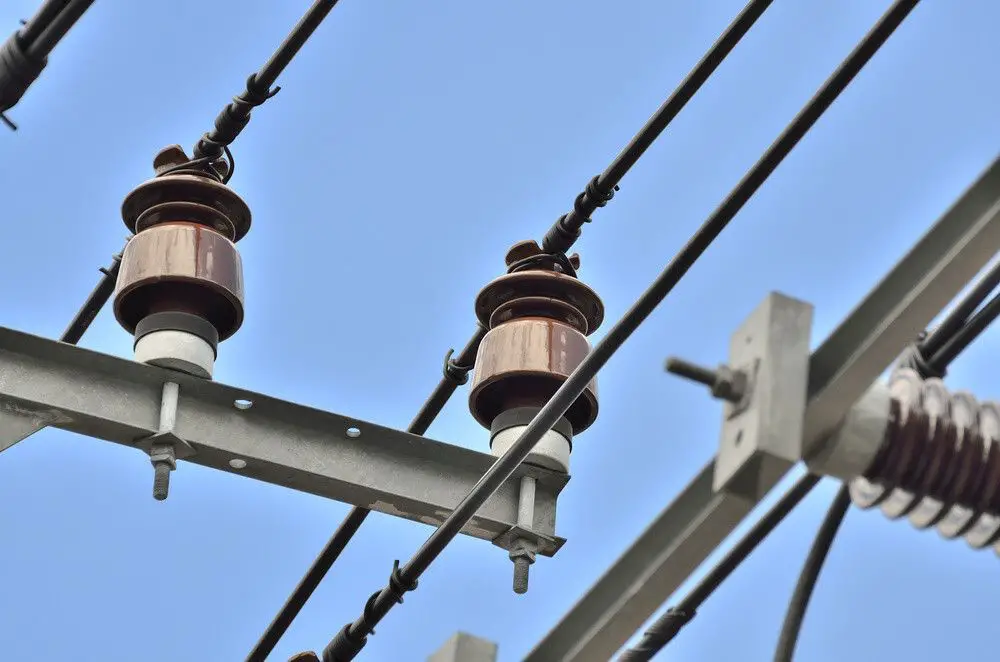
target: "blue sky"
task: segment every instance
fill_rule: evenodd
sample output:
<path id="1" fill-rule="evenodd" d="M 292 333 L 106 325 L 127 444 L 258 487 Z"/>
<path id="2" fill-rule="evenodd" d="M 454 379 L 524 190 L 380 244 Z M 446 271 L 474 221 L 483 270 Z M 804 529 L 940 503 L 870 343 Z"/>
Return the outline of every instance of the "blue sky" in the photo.
<path id="1" fill-rule="evenodd" d="M 281 79 L 284 91 L 260 110 L 234 147 L 239 167 L 231 184 L 254 210 L 254 227 L 240 246 L 247 273 L 247 317 L 243 329 L 220 348 L 217 380 L 391 426 L 404 428 L 439 378 L 443 352 L 466 341 L 473 327 L 472 298 L 497 273 L 510 243 L 539 236 L 631 137 L 743 5 L 742 0 L 458 3 L 343 0 Z M 721 409 L 701 390 L 661 373 L 667 353 L 711 364 L 724 359 L 729 334 L 771 289 L 813 302 L 816 346 L 986 165 L 1000 145 L 997 25 L 1000 5 L 989 0 L 924 2 L 670 297 L 600 374 L 601 419 L 574 444 L 573 479 L 560 499 L 559 532 L 570 541 L 558 555 L 534 565 L 530 593 L 514 596 L 507 555 L 480 540 L 457 539 L 423 578 L 419 590 L 385 620 L 360 660 L 422 660 L 459 628 L 499 642 L 502 662 L 524 655 L 715 452 Z M 149 462 L 138 452 L 56 431 L 44 431 L 0 455 L 0 658 L 162 662 L 242 659 L 348 508 L 340 504 L 188 465 L 174 473 L 169 501 L 153 502 Z M 99 0 L 55 52 L 47 71 L 12 113 L 22 130 L 0 135 L 0 183 L 5 238 L 0 247 L 0 324 L 51 337 L 60 333 L 125 236 L 118 209 L 125 194 L 151 175 L 151 157 L 167 143 L 194 144 L 221 108 L 271 52 L 309 4 L 227 0 L 117 3 Z M 580 241 L 581 277 L 604 297 L 609 322 L 620 316 L 889 4 L 886 0 L 779 1 L 632 172 Z M 823 577 L 799 645 L 802 660 L 961 659 L 992 650 L 997 558 L 870 512 L 851 511 Z M 665 654 L 664 660 L 769 660 L 788 594 L 835 484 L 825 482 L 710 601 Z M 321 648 L 385 581 L 393 558 L 407 558 L 431 531 L 425 526 L 380 515 L 371 517 L 272 657 Z M 998 335 L 991 332 L 955 364 L 949 382 L 990 398 Z M 433 438 L 485 450 L 488 434 L 471 420 L 463 389 L 429 431 Z M 132 342 L 106 311 L 82 344 L 128 357 Z M 39 0 L 13 0 L 0 6 L 0 24 L 13 31 Z"/>

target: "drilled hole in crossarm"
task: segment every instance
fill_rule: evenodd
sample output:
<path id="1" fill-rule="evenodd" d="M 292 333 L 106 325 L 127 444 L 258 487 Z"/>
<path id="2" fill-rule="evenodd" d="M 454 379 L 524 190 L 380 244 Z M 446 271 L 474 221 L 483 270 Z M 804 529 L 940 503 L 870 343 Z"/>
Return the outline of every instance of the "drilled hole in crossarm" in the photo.
<path id="1" fill-rule="evenodd" d="M 253 406 L 253 402 L 251 400 L 243 399 L 236 399 L 234 402 L 234 407 L 240 410 L 248 410 Z"/>
<path id="2" fill-rule="evenodd" d="M 351 438 L 356 438 L 360 437 L 361 433 L 360 429 L 353 426 L 346 429 L 346 435 Z"/>

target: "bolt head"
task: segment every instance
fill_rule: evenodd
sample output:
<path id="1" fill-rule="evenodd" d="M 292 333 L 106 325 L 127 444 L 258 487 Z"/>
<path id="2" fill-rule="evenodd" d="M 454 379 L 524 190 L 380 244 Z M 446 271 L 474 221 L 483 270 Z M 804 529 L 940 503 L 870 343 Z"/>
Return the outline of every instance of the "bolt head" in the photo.
<path id="1" fill-rule="evenodd" d="M 717 377 L 711 388 L 711 392 L 714 397 L 732 402 L 737 404 L 742 399 L 746 391 L 747 381 L 745 373 L 738 370 L 734 370 L 725 365 L 720 365 L 716 371 Z"/>

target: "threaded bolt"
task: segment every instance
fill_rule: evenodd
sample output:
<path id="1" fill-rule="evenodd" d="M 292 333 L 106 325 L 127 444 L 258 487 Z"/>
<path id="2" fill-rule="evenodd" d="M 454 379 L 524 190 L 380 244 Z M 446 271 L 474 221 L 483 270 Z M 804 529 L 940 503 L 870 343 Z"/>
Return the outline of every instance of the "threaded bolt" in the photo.
<path id="1" fill-rule="evenodd" d="M 715 370 L 701 366 L 677 357 L 669 357 L 665 363 L 665 368 L 667 372 L 698 383 L 702 384 L 711 388 L 719 378 L 719 373 Z"/>
<path id="2" fill-rule="evenodd" d="M 531 564 L 528 558 L 523 557 L 519 557 L 514 559 L 513 589 L 516 594 L 523 594 L 527 592 L 528 588 L 530 566 Z"/>
<path id="3" fill-rule="evenodd" d="M 747 375 L 742 371 L 730 369 L 728 366 L 722 365 L 715 370 L 698 365 L 677 357 L 670 357 L 666 360 L 665 367 L 666 371 L 673 374 L 709 387 L 713 396 L 737 405 L 744 397 L 747 387 Z"/>
<path id="4" fill-rule="evenodd" d="M 165 500 L 168 496 L 171 467 L 168 462 L 163 461 L 154 463 L 153 498 L 160 501 Z"/>
<path id="5" fill-rule="evenodd" d="M 173 444 L 154 444 L 150 449 L 150 460 L 154 468 L 153 497 L 159 501 L 165 500 L 168 496 L 170 473 L 176 466 L 176 458 Z"/>

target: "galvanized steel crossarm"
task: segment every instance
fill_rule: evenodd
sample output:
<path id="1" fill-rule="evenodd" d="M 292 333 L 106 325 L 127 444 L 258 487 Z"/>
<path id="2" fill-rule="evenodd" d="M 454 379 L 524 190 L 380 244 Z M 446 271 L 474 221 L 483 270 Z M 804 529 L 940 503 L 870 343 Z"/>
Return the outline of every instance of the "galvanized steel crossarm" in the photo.
<path id="1" fill-rule="evenodd" d="M 440 524 L 495 460 L 491 455 L 213 382 L 0 327 L 0 410 L 37 428 L 50 426 L 129 446 L 157 431 L 162 385 L 169 381 L 181 385 L 175 433 L 195 449 L 190 462 L 432 525 Z M 514 477 L 481 509 L 462 533 L 492 541 L 517 524 L 519 477 Z M 541 534 L 554 537 L 556 497 L 568 480 L 567 475 L 527 466 L 519 473 L 535 476 L 538 485 L 534 527 Z M 542 552 L 551 556 L 562 540 Z"/>

